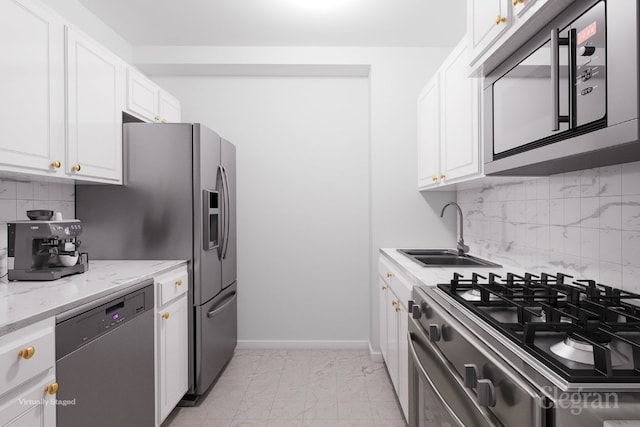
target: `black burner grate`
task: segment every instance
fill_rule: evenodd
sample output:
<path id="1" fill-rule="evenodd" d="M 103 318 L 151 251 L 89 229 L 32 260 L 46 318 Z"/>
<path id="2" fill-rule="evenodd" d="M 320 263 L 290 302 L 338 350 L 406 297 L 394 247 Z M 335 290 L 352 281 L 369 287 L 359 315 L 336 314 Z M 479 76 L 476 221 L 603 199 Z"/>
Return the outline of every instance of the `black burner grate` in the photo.
<path id="1" fill-rule="evenodd" d="M 640 300 L 640 295 L 600 284 L 592 280 L 577 280 L 569 282 L 574 277 L 561 273 L 553 274 L 543 273 L 536 275 L 529 273 L 522 275 L 507 273 L 505 278 L 493 273 L 486 276 L 474 272 L 469 279 L 455 272 L 451 281 L 438 287 L 553 369 L 566 379 L 573 382 L 640 382 L 640 308 L 629 300 Z M 593 349 L 594 366 L 566 362 L 538 343 L 543 337 L 552 338 L 567 336 L 591 345 Z M 622 368 L 613 367 L 610 343 L 626 346 L 630 363 Z M 515 311 L 514 322 L 497 321 L 491 310 L 501 308 Z M 474 291 L 480 297 L 470 301 L 462 296 L 469 291 Z"/>

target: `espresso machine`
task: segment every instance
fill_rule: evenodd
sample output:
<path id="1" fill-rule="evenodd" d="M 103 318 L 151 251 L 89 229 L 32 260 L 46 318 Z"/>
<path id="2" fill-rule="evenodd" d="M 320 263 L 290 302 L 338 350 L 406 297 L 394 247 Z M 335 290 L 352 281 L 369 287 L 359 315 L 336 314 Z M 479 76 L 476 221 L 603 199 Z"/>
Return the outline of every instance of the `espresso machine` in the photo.
<path id="1" fill-rule="evenodd" d="M 88 270 L 88 257 L 86 253 L 78 253 L 80 242 L 77 238 L 82 232 L 82 225 L 80 220 L 29 220 L 8 222 L 8 280 L 41 281 L 55 280 L 65 276 L 84 272 Z"/>

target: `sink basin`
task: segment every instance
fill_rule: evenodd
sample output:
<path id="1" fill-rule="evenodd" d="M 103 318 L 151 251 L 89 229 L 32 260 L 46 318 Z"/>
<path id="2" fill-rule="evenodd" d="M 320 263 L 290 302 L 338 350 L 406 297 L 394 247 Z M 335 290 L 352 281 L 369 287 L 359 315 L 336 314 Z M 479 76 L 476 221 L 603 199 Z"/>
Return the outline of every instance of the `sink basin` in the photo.
<path id="1" fill-rule="evenodd" d="M 453 250 L 437 249 L 404 249 L 398 251 L 424 267 L 449 267 L 453 266 L 462 267 L 501 267 L 500 265 L 486 260 L 469 255 L 459 255 L 457 251 Z"/>

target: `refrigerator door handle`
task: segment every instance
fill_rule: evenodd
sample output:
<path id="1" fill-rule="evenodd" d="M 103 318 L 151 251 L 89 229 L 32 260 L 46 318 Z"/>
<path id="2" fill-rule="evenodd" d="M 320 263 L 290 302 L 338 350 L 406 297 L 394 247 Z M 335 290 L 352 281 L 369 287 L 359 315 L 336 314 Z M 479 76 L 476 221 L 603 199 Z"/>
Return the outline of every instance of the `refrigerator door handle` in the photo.
<path id="1" fill-rule="evenodd" d="M 226 296 L 221 303 L 217 305 L 209 311 L 207 313 L 207 318 L 211 318 L 215 316 L 224 309 L 235 300 L 237 296 L 237 292 L 233 291 Z"/>
<path id="2" fill-rule="evenodd" d="M 217 249 L 218 258 L 219 260 L 223 259 L 223 249 L 225 242 L 226 238 L 225 233 L 225 228 L 226 202 L 224 194 L 224 186 L 223 169 L 221 165 L 218 166 L 216 181 L 216 188 L 222 196 L 220 214 L 220 218 L 218 222 L 219 239 L 220 239 Z"/>
<path id="3" fill-rule="evenodd" d="M 223 182 L 224 216 L 224 239 L 223 246 L 222 259 L 226 258 L 228 246 L 230 230 L 230 199 L 228 179 L 226 168 L 222 165 Z"/>

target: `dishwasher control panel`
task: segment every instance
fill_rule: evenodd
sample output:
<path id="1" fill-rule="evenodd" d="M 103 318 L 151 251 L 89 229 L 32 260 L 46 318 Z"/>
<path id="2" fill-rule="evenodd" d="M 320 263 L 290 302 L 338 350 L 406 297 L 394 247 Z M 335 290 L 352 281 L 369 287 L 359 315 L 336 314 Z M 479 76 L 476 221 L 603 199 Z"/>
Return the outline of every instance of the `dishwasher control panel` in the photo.
<path id="1" fill-rule="evenodd" d="M 154 308 L 154 302 L 153 285 L 149 285 L 142 288 L 99 305 L 92 307 L 88 305 L 87 310 L 60 322 L 56 326 L 56 358 L 58 359 L 118 327 L 123 325 L 140 314 Z"/>

